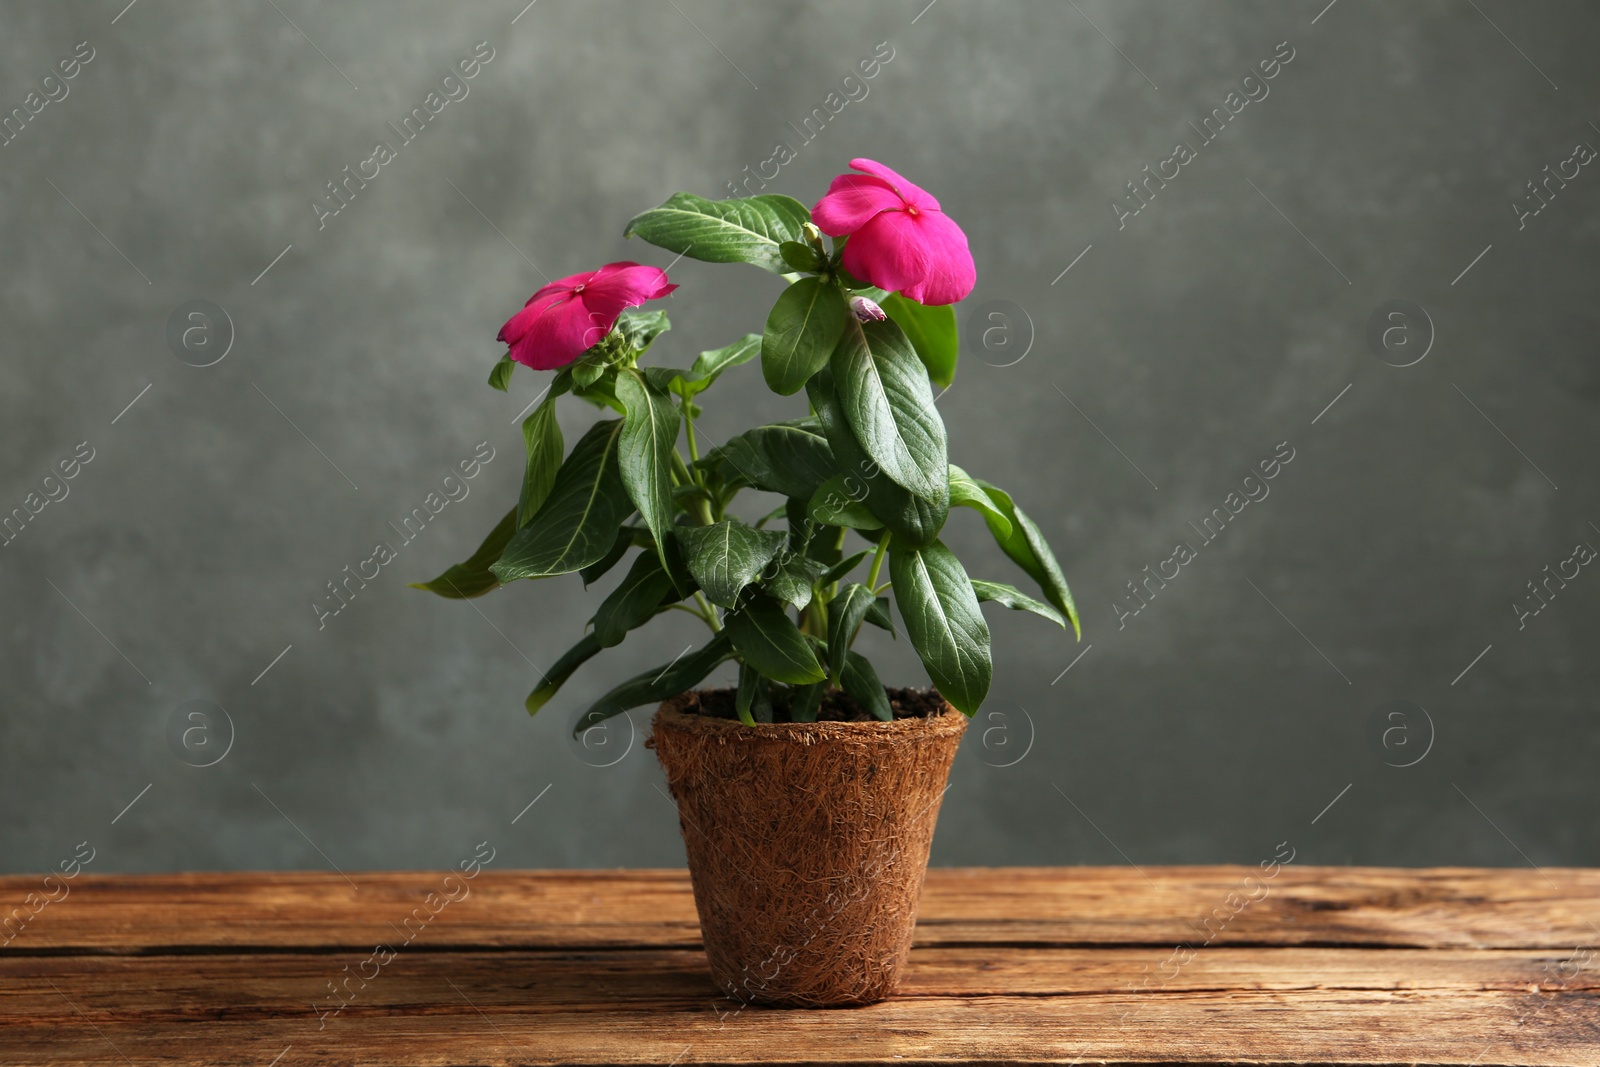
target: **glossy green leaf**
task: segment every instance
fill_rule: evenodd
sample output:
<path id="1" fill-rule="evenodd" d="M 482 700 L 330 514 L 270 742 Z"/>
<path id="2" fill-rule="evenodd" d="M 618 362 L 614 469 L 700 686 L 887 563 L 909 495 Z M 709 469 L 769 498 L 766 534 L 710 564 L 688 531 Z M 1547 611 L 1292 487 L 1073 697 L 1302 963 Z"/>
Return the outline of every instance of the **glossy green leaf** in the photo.
<path id="1" fill-rule="evenodd" d="M 726 632 L 718 632 L 702 647 L 667 664 L 650 669 L 618 685 L 599 699 L 577 719 L 573 733 L 576 738 L 600 722 L 635 707 L 659 703 L 698 684 L 732 653 Z"/>
<path id="2" fill-rule="evenodd" d="M 951 386 L 955 375 L 958 353 L 958 331 L 956 314 L 952 306 L 926 306 L 896 293 L 890 293 L 878 302 L 891 319 L 900 326 L 909 339 L 933 382 L 942 387 Z"/>
<path id="3" fill-rule="evenodd" d="M 761 335 L 751 333 L 744 336 L 730 345 L 718 349 L 701 351 L 687 372 L 673 388 L 688 400 L 708 388 L 726 370 L 747 362 L 759 356 L 761 349 Z"/>
<path id="4" fill-rule="evenodd" d="M 659 335 L 671 329 L 671 324 L 665 312 L 658 309 L 629 308 L 619 314 L 613 328 L 629 346 L 641 353 L 648 348 Z"/>
<path id="5" fill-rule="evenodd" d="M 839 593 L 828 605 L 828 674 L 834 685 L 839 685 L 847 654 L 859 628 L 877 599 L 867 585 L 851 583 L 840 589 Z"/>
<path id="6" fill-rule="evenodd" d="M 980 602 L 991 601 L 1011 609 L 1028 611 L 1054 622 L 1066 630 L 1069 622 L 1057 609 L 1050 605 L 1028 596 L 1011 585 L 974 579 L 971 583 L 975 594 Z"/>
<path id="7" fill-rule="evenodd" d="M 792 684 L 804 684 L 822 680 L 825 676 L 809 641 L 776 600 L 759 593 L 750 597 L 740 610 L 729 613 L 724 620 L 725 631 L 741 659 L 768 678 Z"/>
<path id="8" fill-rule="evenodd" d="M 451 599 L 468 599 L 482 595 L 498 587 L 500 583 L 490 567 L 500 556 L 516 530 L 516 509 L 512 509 L 501 519 L 468 560 L 450 567 L 438 577 L 428 582 L 408 584 L 413 588 L 423 589 Z"/>
<path id="9" fill-rule="evenodd" d="M 619 530 L 611 547 L 601 559 L 590 565 L 580 569 L 580 575 L 586 587 L 608 572 L 621 558 L 627 551 L 637 543 L 643 544 L 649 541 L 648 532 L 639 527 L 623 526 Z"/>
<path id="10" fill-rule="evenodd" d="M 705 456 L 705 464 L 723 463 L 728 480 L 741 480 L 759 489 L 802 500 L 809 500 L 821 484 L 834 474 L 836 469 L 831 448 L 819 428 L 782 424 L 755 427 L 732 438 Z"/>
<path id="11" fill-rule="evenodd" d="M 940 541 L 916 550 L 892 544 L 889 554 L 894 594 L 911 643 L 940 693 L 954 706 L 971 717 L 986 696 L 992 676 L 990 634 L 968 576 L 958 559 Z"/>
<path id="12" fill-rule="evenodd" d="M 815 584 L 827 570 L 827 565 L 806 555 L 790 554 L 780 559 L 775 568 L 770 566 L 766 569 L 772 573 L 761 582 L 762 587 L 777 600 L 797 610 L 804 610 L 813 598 Z"/>
<path id="13" fill-rule="evenodd" d="M 878 530 L 884 527 L 883 522 L 875 516 L 865 503 L 866 487 L 862 479 L 855 475 L 836 475 L 820 486 L 809 500 L 808 515 L 818 523 L 859 530 Z"/>
<path id="14" fill-rule="evenodd" d="M 930 501 L 917 496 L 887 477 L 867 455 L 846 421 L 843 408 L 835 392 L 832 374 L 824 369 L 807 382 L 807 394 L 832 451 L 838 470 L 861 480 L 865 487 L 864 502 L 870 511 L 900 539 L 911 545 L 931 544 L 944 525 L 948 512 L 948 489 L 936 500 Z"/>
<path id="15" fill-rule="evenodd" d="M 602 647 L 612 647 L 622 642 L 628 632 L 653 618 L 664 601 L 677 600 L 672 580 L 655 553 L 646 552 L 639 555 L 622 581 L 602 602 L 592 620 L 594 635 Z"/>
<path id="16" fill-rule="evenodd" d="M 492 570 L 502 582 L 570 573 L 603 559 L 614 544 L 617 531 L 632 509 L 618 469 L 619 442 L 623 425 L 621 420 L 605 420 L 594 425 L 575 446 L 558 471 L 548 497 L 533 518 L 516 532 Z"/>
<path id="17" fill-rule="evenodd" d="M 828 584 L 836 581 L 859 565 L 869 554 L 871 550 L 861 550 L 831 566 L 819 581 L 823 584 Z"/>
<path id="18" fill-rule="evenodd" d="M 758 723 L 772 723 L 773 717 L 769 681 L 747 663 L 740 663 L 736 696 L 736 712 L 744 724 L 753 726 Z"/>
<path id="19" fill-rule="evenodd" d="M 866 621 L 871 623 L 886 631 L 893 637 L 897 639 L 898 635 L 894 625 L 890 608 L 890 601 L 888 597 L 880 596 L 869 609 L 865 617 Z"/>
<path id="20" fill-rule="evenodd" d="M 624 229 L 624 237 L 639 236 L 651 244 L 706 262 L 747 262 L 778 274 L 789 272 L 779 247 L 784 241 L 800 241 L 810 212 L 796 200 L 783 195 L 764 195 L 740 199 L 710 200 L 681 191 L 672 195 L 661 205 L 635 216 Z"/>
<path id="21" fill-rule="evenodd" d="M 689 571 L 712 602 L 726 608 L 734 607 L 742 590 L 754 581 L 784 547 L 788 535 L 779 531 L 758 530 L 736 520 L 726 520 L 704 527 L 678 526 L 674 529 Z"/>
<path id="22" fill-rule="evenodd" d="M 761 354 L 763 375 L 769 387 L 781 395 L 790 395 L 799 391 L 811 375 L 826 365 L 851 315 L 840 290 L 836 285 L 815 277 L 806 277 L 794 283 L 781 294 L 769 314 L 763 335 Z"/>
<path id="23" fill-rule="evenodd" d="M 524 479 L 519 497 L 518 514 L 518 526 L 526 525 L 547 499 L 563 459 L 564 441 L 556 416 L 554 397 L 549 395 L 521 424 L 526 448 Z"/>
<path id="24" fill-rule="evenodd" d="M 814 273 L 822 271 L 828 264 L 809 243 L 796 242 L 781 242 L 779 248 L 780 255 L 791 270 L 804 273 Z"/>
<path id="25" fill-rule="evenodd" d="M 948 465 L 946 429 L 933 401 L 929 378 L 904 332 L 892 321 L 862 323 L 850 317 L 829 362 L 835 388 L 847 422 L 866 453 L 888 477 L 920 497 L 930 501 L 948 500 Z"/>
<path id="26" fill-rule="evenodd" d="M 949 472 L 950 505 L 955 506 L 966 506 L 977 510 L 984 515 L 986 521 L 997 531 L 1004 530 L 1009 537 L 1011 528 L 1009 517 L 977 482 L 960 467 L 950 464 Z"/>
<path id="27" fill-rule="evenodd" d="M 808 723 L 817 721 L 817 715 L 828 688 L 828 684 L 825 680 L 810 684 L 795 686 L 790 690 L 789 721 Z"/>
<path id="28" fill-rule="evenodd" d="M 617 379 L 617 394 L 626 410 L 620 442 L 619 461 L 622 480 L 630 499 L 663 552 L 672 527 L 676 510 L 673 497 L 672 460 L 680 425 L 679 411 L 670 399 L 649 389 L 637 375 L 624 372 Z"/>
<path id="29" fill-rule="evenodd" d="M 531 692 L 524 702 L 529 715 L 534 714 L 547 703 L 578 668 L 601 650 L 601 646 L 593 633 L 586 635 L 550 668 L 541 684 Z"/>
<path id="30" fill-rule="evenodd" d="M 850 651 L 847 655 L 839 683 L 839 687 L 880 721 L 893 721 L 893 710 L 884 687 L 870 662 L 858 652 Z"/>
<path id="31" fill-rule="evenodd" d="M 974 479 L 1009 521 L 1010 532 L 986 515 L 986 521 L 993 537 L 1007 555 L 1040 586 L 1047 600 L 1060 610 L 1070 620 L 1076 637 L 1081 638 L 1080 622 L 1071 593 L 1058 563 L 1038 526 L 1014 502 L 1008 493 L 981 479 Z"/>
<path id="32" fill-rule="evenodd" d="M 511 359 L 509 355 L 505 355 L 493 366 L 488 377 L 488 383 L 491 387 L 503 392 L 508 391 L 512 374 L 516 364 Z"/>

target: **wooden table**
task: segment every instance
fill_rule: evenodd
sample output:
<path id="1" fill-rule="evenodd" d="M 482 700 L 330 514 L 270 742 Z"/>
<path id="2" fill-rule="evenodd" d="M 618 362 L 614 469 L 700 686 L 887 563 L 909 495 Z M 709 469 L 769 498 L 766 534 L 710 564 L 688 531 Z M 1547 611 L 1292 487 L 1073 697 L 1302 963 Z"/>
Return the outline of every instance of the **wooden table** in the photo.
<path id="1" fill-rule="evenodd" d="M 899 998 L 870 1008 L 807 1012 L 746 1008 L 719 996 L 707 977 L 684 871 L 522 872 L 484 870 L 469 882 L 431 873 L 78 876 L 0 949 L 0 1063 L 482 1064 L 539 1063 L 1059 1063 L 1600 1064 L 1600 958 L 1600 871 L 1286 867 L 1269 878 L 1240 866 L 931 870 L 906 983 Z M 38 877 L 0 877 L 0 915 L 42 888 Z"/>

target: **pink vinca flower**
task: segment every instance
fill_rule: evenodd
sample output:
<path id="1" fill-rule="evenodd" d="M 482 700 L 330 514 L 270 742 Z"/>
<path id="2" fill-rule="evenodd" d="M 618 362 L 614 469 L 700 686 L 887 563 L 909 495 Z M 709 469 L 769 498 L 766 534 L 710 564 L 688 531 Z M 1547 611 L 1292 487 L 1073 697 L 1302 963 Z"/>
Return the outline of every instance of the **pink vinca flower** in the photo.
<path id="1" fill-rule="evenodd" d="M 504 324 L 497 337 L 508 345 L 511 359 L 538 370 L 553 370 L 569 364 L 608 334 L 623 310 L 666 295 L 677 288 L 660 268 L 624 261 L 607 264 L 594 271 L 568 276 L 549 283 L 533 294 L 523 309 Z"/>
<path id="2" fill-rule="evenodd" d="M 833 237 L 850 236 L 841 260 L 843 268 L 856 277 L 926 305 L 949 305 L 967 296 L 975 286 L 976 272 L 965 234 L 941 209 L 937 199 L 889 168 L 868 158 L 851 159 L 850 167 L 864 173 L 838 175 L 811 213 L 820 230 Z"/>

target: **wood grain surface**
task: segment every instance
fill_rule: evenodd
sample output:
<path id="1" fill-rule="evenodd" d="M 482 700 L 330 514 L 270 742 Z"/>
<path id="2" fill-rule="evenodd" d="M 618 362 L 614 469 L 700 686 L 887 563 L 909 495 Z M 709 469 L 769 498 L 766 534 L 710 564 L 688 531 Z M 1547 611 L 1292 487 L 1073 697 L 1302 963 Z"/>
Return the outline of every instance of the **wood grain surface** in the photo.
<path id="1" fill-rule="evenodd" d="M 569 1063 L 1152 1063 L 1600 1065 L 1600 871 L 1289 867 L 1270 878 L 1238 866 L 931 870 L 928 876 L 910 968 L 900 997 L 868 1008 L 815 1012 L 749 1008 L 720 996 L 708 979 L 684 871 L 521 872 L 485 870 L 441 906 L 443 872 L 218 874 L 79 877 L 0 949 L 0 1063 L 464 1064 Z M 41 888 L 39 877 L 0 877 L 0 916 Z"/>

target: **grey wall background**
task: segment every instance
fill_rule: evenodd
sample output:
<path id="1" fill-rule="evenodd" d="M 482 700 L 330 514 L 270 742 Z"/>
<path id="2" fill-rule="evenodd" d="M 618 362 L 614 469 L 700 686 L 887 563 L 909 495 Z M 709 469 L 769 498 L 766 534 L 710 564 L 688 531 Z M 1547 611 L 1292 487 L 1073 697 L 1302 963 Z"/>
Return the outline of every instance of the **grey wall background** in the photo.
<path id="1" fill-rule="evenodd" d="M 619 236 L 625 220 L 680 188 L 720 196 L 884 40 L 895 57 L 774 182 L 809 205 L 853 155 L 880 158 L 932 190 L 971 236 L 981 280 L 959 312 L 975 337 L 991 300 L 1024 308 L 1009 340 L 967 347 L 957 384 L 941 401 L 958 463 L 1012 489 L 1055 542 L 1086 619 L 1081 646 L 1029 617 L 994 613 L 998 680 L 958 759 L 933 856 L 941 864 L 1255 862 L 1287 838 L 1306 863 L 1595 865 L 1599 576 L 1589 567 L 1519 629 L 1528 583 L 1599 537 L 1595 268 L 1600 176 L 1588 165 L 1521 229 L 1510 204 L 1581 141 L 1600 146 L 1599 11 L 1569 3 L 1145 3 L 625 4 L 261 4 L 101 1 L 0 7 L 0 105 L 9 111 L 83 40 L 95 57 L 0 153 L 5 284 L 0 289 L 0 505 L 9 512 L 81 441 L 95 457 L 0 555 L 0 871 L 44 870 L 90 840 L 97 870 L 432 867 L 453 863 L 488 838 L 507 867 L 681 864 L 676 820 L 652 756 L 620 731 L 608 756 L 573 748 L 566 730 L 589 698 L 696 639 L 692 619 L 666 620 L 584 671 L 533 721 L 520 700 L 599 602 L 574 579 L 520 585 L 466 606 L 404 588 L 468 554 L 516 493 L 521 444 L 514 418 L 544 384 L 521 370 L 508 397 L 484 387 L 498 327 L 541 281 L 622 257 L 666 265 L 672 257 Z M 756 270 L 681 261 L 660 357 L 680 364 L 759 325 L 781 282 Z M 321 231 L 309 203 L 482 40 L 495 57 L 433 124 Z M 312 602 L 485 439 L 496 458 L 401 557 L 320 631 Z M 1270 488 L 1123 629 L 1111 606 L 1284 440 L 1296 453 Z M 168 350 L 167 317 L 194 298 L 224 307 L 236 334 L 222 362 L 197 369 Z M 199 699 L 227 710 L 232 746 L 215 766 L 191 767 L 168 744 L 177 709 Z M 706 423 L 712 435 L 797 412 L 748 373 L 724 379 Z M 1190 130 L 1285 40 L 1295 57 L 1209 146 Z M 1107 202 L 1182 139 L 1199 155 L 1122 230 Z M 1400 322 L 1421 362 L 1396 368 L 1366 342 L 1368 317 L 1397 297 L 1426 309 Z M 946 536 L 976 574 L 1009 578 L 975 516 L 957 515 Z M 884 647 L 889 677 L 921 681 L 907 648 Z M 1408 710 L 1387 744 L 1370 743 L 1374 715 Z M 569 442 L 592 415 L 563 411 Z"/>

